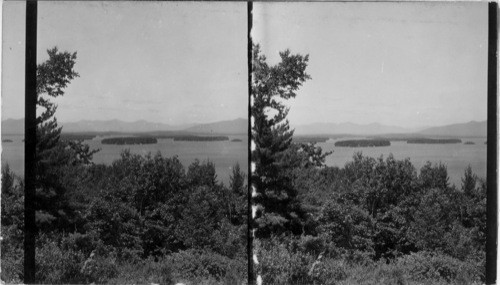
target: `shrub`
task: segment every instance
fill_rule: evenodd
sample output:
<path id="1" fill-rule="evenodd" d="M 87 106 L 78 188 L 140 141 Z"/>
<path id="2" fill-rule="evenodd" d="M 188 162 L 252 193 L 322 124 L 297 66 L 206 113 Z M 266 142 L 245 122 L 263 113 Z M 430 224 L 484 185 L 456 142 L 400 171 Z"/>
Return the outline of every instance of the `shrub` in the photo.
<path id="1" fill-rule="evenodd" d="M 350 250 L 360 250 L 369 253 L 373 253 L 373 243 L 372 239 L 373 233 L 373 227 L 374 221 L 367 211 L 358 206 L 351 205 L 341 200 L 343 199 L 332 199 L 326 203 L 321 212 L 319 217 L 320 225 L 317 229 L 321 232 L 332 242 L 339 247 L 340 247 Z"/>
<path id="2" fill-rule="evenodd" d="M 70 233 L 66 236 L 61 239 L 61 245 L 62 249 L 67 251 L 70 250 L 76 251 L 80 251 L 87 256 L 91 255 L 92 250 L 94 250 L 98 243 L 96 235 L 88 234 L 74 233 Z"/>
<path id="3" fill-rule="evenodd" d="M 84 276 L 80 271 L 80 270 L 85 258 L 82 252 L 71 250 L 64 250 L 60 247 L 55 239 L 44 236 L 41 236 L 39 240 L 40 244 L 36 247 L 36 270 L 35 277 L 38 283 L 48 284 L 65 283 L 80 283 L 85 280 Z"/>
<path id="4" fill-rule="evenodd" d="M 258 241 L 255 244 L 255 251 L 258 257 L 259 263 L 256 267 L 256 273 L 262 275 L 263 283 L 268 284 L 307 284 L 312 282 L 312 278 L 308 274 L 310 269 L 317 257 L 300 251 L 294 250 L 284 242 L 277 239 L 279 238 L 272 238 L 262 243 Z"/>
<path id="5" fill-rule="evenodd" d="M 22 247 L 12 247 L 8 249 L 4 247 L 4 243 L 2 240 L 1 263 L 1 274 L 0 276 L 1 280 L 9 284 L 17 284 L 22 283 L 23 267 L 23 252 Z"/>
<path id="6" fill-rule="evenodd" d="M 80 271 L 84 276 L 85 280 L 89 283 L 106 283 L 110 279 L 116 277 L 118 274 L 118 265 L 115 252 L 113 248 L 98 244 L 97 248 L 93 250 L 89 257 L 85 260 L 80 269 Z"/>
<path id="7" fill-rule="evenodd" d="M 172 269 L 171 265 L 165 262 L 156 262 L 151 258 L 150 258 L 137 262 L 131 262 L 127 261 L 120 263 L 117 276 L 107 281 L 108 284 L 146 284 L 150 283 L 171 285 L 169 284 L 175 284 L 172 275 Z"/>
<path id="8" fill-rule="evenodd" d="M 347 273 L 346 271 L 347 265 L 344 261 L 336 259 L 331 259 L 327 258 L 318 264 L 311 273 L 313 280 L 321 284 L 335 284 L 339 281 L 347 278 Z"/>
<path id="9" fill-rule="evenodd" d="M 246 264 L 246 260 L 231 259 L 227 257 L 210 251 L 189 249 L 189 250 L 177 252 L 166 256 L 159 262 L 171 265 L 174 278 L 185 280 L 214 280 L 221 281 L 229 278 L 233 278 L 237 275 L 240 280 L 246 280 L 247 269 Z"/>
<path id="10" fill-rule="evenodd" d="M 317 237 L 309 235 L 305 235 L 307 236 L 302 236 L 293 243 L 297 243 L 297 249 L 302 252 L 313 255 L 317 256 L 322 253 L 326 247 L 326 243 L 324 237 Z"/>
<path id="11" fill-rule="evenodd" d="M 466 283 L 470 284 L 475 281 L 479 281 L 480 273 L 480 269 L 473 265 L 443 254 L 421 251 L 423 252 L 414 253 L 398 258 L 395 262 L 395 266 L 402 268 L 409 277 L 410 278 L 417 281 L 425 281 L 432 280 L 450 282 L 458 280 L 467 281 Z"/>
<path id="12" fill-rule="evenodd" d="M 37 239 L 36 258 L 36 274 L 35 276 L 37 283 L 49 284 L 72 283 L 104 283 L 117 275 L 118 269 L 114 249 L 104 246 L 101 242 L 95 243 L 90 236 L 79 234 L 71 234 L 65 237 L 59 237 L 51 235 L 43 234 Z M 94 248 L 90 254 L 85 253 L 91 248 Z"/>

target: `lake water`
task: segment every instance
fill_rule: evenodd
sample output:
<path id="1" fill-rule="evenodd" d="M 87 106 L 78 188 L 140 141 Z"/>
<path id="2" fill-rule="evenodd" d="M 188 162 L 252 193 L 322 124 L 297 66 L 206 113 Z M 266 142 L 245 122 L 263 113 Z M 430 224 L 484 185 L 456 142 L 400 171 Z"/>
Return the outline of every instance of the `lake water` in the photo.
<path id="1" fill-rule="evenodd" d="M 486 138 L 463 138 L 462 141 L 473 141 L 474 145 L 456 144 L 408 144 L 403 141 L 392 141 L 389 147 L 370 147 L 362 148 L 334 147 L 335 140 L 317 144 L 325 151 L 334 151 L 326 160 L 327 165 L 343 167 L 347 161 L 351 161 L 354 152 L 360 152 L 364 155 L 377 158 L 382 155 L 386 158 L 391 152 L 396 159 L 403 159 L 408 157 L 418 171 L 428 160 L 434 163 L 441 162 L 447 165 L 450 182 L 460 187 L 465 168 L 470 164 L 474 173 L 481 177 L 486 178 Z M 143 154 L 161 152 L 163 156 L 169 157 L 177 155 L 186 169 L 195 159 L 204 160 L 208 159 L 215 164 L 218 178 L 227 185 L 233 165 L 238 162 L 242 170 L 247 171 L 247 136 L 240 136 L 229 136 L 230 139 L 241 139 L 241 142 L 222 141 L 216 142 L 196 142 L 174 141 L 170 139 L 159 139 L 158 144 L 121 146 L 113 145 L 102 145 L 98 139 L 85 141 L 92 148 L 101 148 L 101 151 L 94 155 L 94 163 L 100 163 L 111 164 L 114 160 L 118 159 L 122 150 L 128 147 L 132 153 Z M 7 162 L 15 173 L 22 175 L 24 171 L 24 146 L 22 134 L 15 136 L 6 136 L 1 139 L 12 139 L 13 143 L 2 143 L 3 150 L 2 155 L 2 166 Z"/>
<path id="2" fill-rule="evenodd" d="M 7 162 L 11 170 L 15 173 L 21 176 L 24 174 L 24 143 L 22 140 L 24 139 L 24 135 L 2 135 L 2 140 L 8 139 L 13 141 L 11 142 L 2 142 L 2 151 L 1 156 L 2 168 Z"/>
<path id="3" fill-rule="evenodd" d="M 383 147 L 361 147 L 357 148 L 347 147 L 335 147 L 334 144 L 337 140 L 331 139 L 324 143 L 317 143 L 325 151 L 334 151 L 331 155 L 326 158 L 326 165 L 333 166 L 343 167 L 347 161 L 352 161 L 353 154 L 360 151 L 366 156 L 377 158 L 382 155 L 385 159 L 391 152 L 396 159 L 402 159 L 409 158 L 412 163 L 418 171 L 428 161 L 434 163 L 441 162 L 447 165 L 448 174 L 450 178 L 449 182 L 459 187 L 466 167 L 470 164 L 474 173 L 480 177 L 486 178 L 486 153 L 487 145 L 485 144 L 486 138 L 477 137 L 479 138 L 462 138 L 462 143 L 454 144 L 407 144 L 406 141 L 391 141 L 391 146 Z M 471 141 L 476 144 L 470 145 L 462 144 L 467 141 Z M 345 137 L 338 140 L 345 140 Z"/>
<path id="4" fill-rule="evenodd" d="M 242 171 L 247 172 L 248 155 L 247 148 L 247 136 L 243 135 L 229 135 L 229 141 L 204 142 L 186 141 L 174 141 L 171 139 L 158 139 L 158 144 L 134 145 L 113 145 L 101 144 L 100 139 L 87 140 L 83 141 L 88 144 L 91 149 L 101 149 L 98 153 L 94 154 L 93 161 L 98 164 L 100 163 L 109 164 L 120 157 L 120 153 L 125 149 L 130 149 L 131 153 L 145 155 L 150 152 L 154 155 L 159 151 L 165 157 L 171 157 L 177 155 L 179 159 L 187 171 L 188 166 L 197 159 L 201 161 L 209 160 L 215 164 L 217 175 L 220 181 L 228 185 L 233 166 L 238 162 Z M 14 142 L 8 143 L 2 143 L 2 165 L 8 163 L 12 170 L 21 176 L 24 172 L 24 143 L 22 142 L 23 136 L 18 136 L 6 136 L 1 139 L 10 139 Z M 232 139 L 238 139 L 243 140 L 240 142 L 231 142 Z"/>

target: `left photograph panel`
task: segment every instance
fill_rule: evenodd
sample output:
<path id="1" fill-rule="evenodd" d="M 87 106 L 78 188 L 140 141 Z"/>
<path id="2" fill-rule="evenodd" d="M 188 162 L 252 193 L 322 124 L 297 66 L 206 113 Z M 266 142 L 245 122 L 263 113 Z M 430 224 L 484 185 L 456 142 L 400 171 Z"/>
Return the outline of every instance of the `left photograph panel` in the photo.
<path id="1" fill-rule="evenodd" d="M 35 283 L 188 284 L 247 284 L 248 101 L 247 40 L 247 3 L 161 2 L 79 2 L 40 1 L 37 6 L 36 139 L 35 221 L 36 225 L 35 260 Z M 1 280 L 7 283 L 22 283 L 24 278 L 25 95 L 26 2 L 3 2 L 1 142 L 2 147 L 1 164 Z"/>

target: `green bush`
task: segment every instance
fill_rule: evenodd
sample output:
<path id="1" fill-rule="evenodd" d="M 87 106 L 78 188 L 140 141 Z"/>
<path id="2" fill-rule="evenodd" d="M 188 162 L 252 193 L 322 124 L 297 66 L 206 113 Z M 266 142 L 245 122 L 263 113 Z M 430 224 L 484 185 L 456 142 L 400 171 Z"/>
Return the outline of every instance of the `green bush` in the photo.
<path id="1" fill-rule="evenodd" d="M 55 239 L 42 236 L 39 240 L 39 244 L 36 249 L 36 271 L 35 276 L 37 283 L 49 284 L 64 283 L 80 283 L 85 280 L 85 276 L 81 273 L 81 268 L 85 260 L 85 256 L 82 252 L 71 250 L 63 250 Z"/>
<path id="2" fill-rule="evenodd" d="M 231 259 L 225 256 L 210 251 L 189 249 L 190 250 L 182 251 L 165 256 L 160 262 L 165 263 L 170 265 L 172 269 L 173 275 L 176 279 L 183 280 L 208 280 L 213 279 L 218 281 L 222 281 L 226 279 L 234 279 L 237 274 L 239 280 L 246 280 L 247 276 L 247 269 L 246 260 Z"/>
<path id="3" fill-rule="evenodd" d="M 63 250 L 81 251 L 85 256 L 89 256 L 93 250 L 97 247 L 98 242 L 97 237 L 95 234 L 70 233 L 61 239 L 61 246 Z"/>
<path id="4" fill-rule="evenodd" d="M 37 238 L 36 257 L 36 274 L 35 276 L 37 283 L 45 284 L 76 283 L 104 283 L 111 278 L 115 277 L 118 272 L 118 268 L 115 251 L 111 247 L 107 247 L 100 243 L 96 243 L 88 236 L 80 234 L 73 234 L 63 237 L 59 237 L 52 235 L 42 234 Z M 90 254 L 86 254 L 91 247 L 93 249 Z M 22 263 L 20 267 L 22 271 Z"/>
<path id="5" fill-rule="evenodd" d="M 22 283 L 23 269 L 23 252 L 22 247 L 14 247 L 6 248 L 2 240 L 1 263 L 1 274 L 0 276 L 1 280 L 9 284 L 17 284 Z"/>
<path id="6" fill-rule="evenodd" d="M 324 238 L 322 237 L 317 237 L 309 235 L 305 235 L 307 236 L 302 236 L 294 242 L 292 240 L 292 247 L 295 242 L 296 244 L 297 250 L 298 250 L 305 253 L 317 256 L 323 252 L 321 251 L 324 251 L 326 247 L 326 243 Z"/>
<path id="7" fill-rule="evenodd" d="M 108 256 L 94 255 L 90 254 L 92 255 L 86 260 L 81 268 L 81 273 L 83 273 L 87 281 L 93 283 L 106 283 L 110 279 L 116 277 L 118 274 L 118 266 L 116 258 L 112 255 Z"/>
<path id="8" fill-rule="evenodd" d="M 348 266 L 344 261 L 336 259 L 327 258 L 320 262 L 314 268 L 311 273 L 311 278 L 319 284 L 335 284 L 339 281 L 347 278 L 347 272 L 346 270 Z"/>
<path id="9" fill-rule="evenodd" d="M 395 262 L 396 267 L 402 268 L 411 279 L 419 281 L 433 280 L 449 282 L 460 280 L 467 282 L 464 284 L 470 284 L 475 281 L 479 281 L 481 270 L 472 264 L 464 262 L 450 256 L 438 253 L 433 253 L 424 251 L 424 252 L 413 253 L 397 259 Z"/>
<path id="10" fill-rule="evenodd" d="M 277 238 L 271 238 L 262 242 L 257 241 L 254 246 L 254 251 L 257 254 L 259 263 L 255 268 L 257 273 L 261 275 L 264 284 L 307 284 L 312 282 L 312 278 L 308 274 L 310 269 L 317 257 L 298 250 L 293 250 L 290 245 L 287 244 L 286 241 L 281 241 Z"/>
<path id="11" fill-rule="evenodd" d="M 137 262 L 129 262 L 127 261 L 120 263 L 117 276 L 107 281 L 108 284 L 147 284 L 152 283 L 170 285 L 175 283 L 172 276 L 172 270 L 171 265 L 165 262 L 156 262 L 151 258 Z"/>
<path id="12" fill-rule="evenodd" d="M 468 261 L 463 261 L 443 253 L 420 252 L 402 256 L 396 259 L 374 261 L 364 251 L 344 251 L 340 249 L 327 251 L 328 245 L 324 244 L 319 247 L 325 249 L 319 256 L 314 253 L 320 244 L 320 238 L 304 236 L 299 238 L 287 237 L 274 237 L 270 239 L 255 241 L 255 249 L 259 263 L 256 267 L 257 274 L 260 274 L 265 284 L 390 284 L 398 285 L 403 284 L 479 284 L 483 273 L 481 264 Z"/>
<path id="13" fill-rule="evenodd" d="M 360 264 L 353 264 L 343 267 L 346 278 L 342 280 L 334 279 L 324 280 L 322 284 L 353 285 L 351 284 L 366 285 L 430 285 L 441 284 L 445 285 L 458 284 L 462 285 L 481 284 L 478 279 L 471 276 L 470 268 L 464 263 L 445 255 L 425 253 L 417 253 L 403 256 L 395 261 L 389 263 L 385 260 L 381 260 L 364 265 Z"/>

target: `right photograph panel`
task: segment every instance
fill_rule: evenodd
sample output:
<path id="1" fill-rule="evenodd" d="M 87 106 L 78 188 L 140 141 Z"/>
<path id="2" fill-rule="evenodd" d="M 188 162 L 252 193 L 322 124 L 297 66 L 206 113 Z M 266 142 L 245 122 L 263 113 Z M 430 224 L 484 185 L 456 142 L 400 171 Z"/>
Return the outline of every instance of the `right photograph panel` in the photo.
<path id="1" fill-rule="evenodd" d="M 317 3 L 258 3 L 253 4 L 251 108 L 253 214 L 255 275 L 262 284 L 481 284 L 485 279 L 487 120 L 488 16 L 488 4 L 459 2 L 439 3 Z"/>

